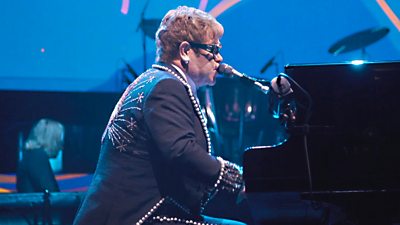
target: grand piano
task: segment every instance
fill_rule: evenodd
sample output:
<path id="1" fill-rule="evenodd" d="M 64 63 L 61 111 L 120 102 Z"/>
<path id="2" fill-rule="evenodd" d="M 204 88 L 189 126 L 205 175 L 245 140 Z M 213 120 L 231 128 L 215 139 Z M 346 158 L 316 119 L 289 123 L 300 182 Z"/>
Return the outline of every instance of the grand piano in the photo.
<path id="1" fill-rule="evenodd" d="M 398 85 L 400 84 L 400 62 L 365 62 L 358 65 L 350 63 L 286 65 L 285 72 L 291 79 L 291 84 L 294 91 L 290 98 L 296 103 L 296 121 L 284 124 L 288 137 L 286 142 L 267 146 L 253 146 L 246 149 L 243 161 L 245 181 L 250 203 L 258 207 L 253 207 L 259 224 L 274 224 L 272 219 L 267 216 L 269 212 L 276 210 L 275 205 L 271 204 L 277 196 L 292 196 L 285 199 L 289 201 L 295 201 L 305 203 L 298 208 L 304 207 L 308 204 L 329 204 L 339 208 L 353 224 L 397 224 L 400 220 L 400 110 Z M 304 222 L 300 224 L 311 224 Z"/>

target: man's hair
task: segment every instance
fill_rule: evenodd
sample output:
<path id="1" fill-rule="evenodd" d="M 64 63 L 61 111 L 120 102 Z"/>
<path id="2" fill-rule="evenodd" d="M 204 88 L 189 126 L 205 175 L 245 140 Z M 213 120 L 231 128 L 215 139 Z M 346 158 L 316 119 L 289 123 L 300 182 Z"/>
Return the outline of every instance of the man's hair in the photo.
<path id="1" fill-rule="evenodd" d="M 155 36 L 156 41 L 157 53 L 156 61 L 169 62 L 177 57 L 180 43 L 184 41 L 202 43 L 211 40 L 215 40 L 221 37 L 223 32 L 222 25 L 211 15 L 201 10 L 195 8 L 184 6 L 179 6 L 177 9 L 169 11 L 163 18 Z"/>
<path id="2" fill-rule="evenodd" d="M 56 121 L 49 119 L 44 118 L 39 120 L 32 128 L 26 141 L 25 142 L 25 150 L 31 150 L 40 148 L 46 151 L 54 151 L 58 152 L 62 146 L 64 141 L 63 139 L 64 133 L 64 126 L 60 123 Z"/>

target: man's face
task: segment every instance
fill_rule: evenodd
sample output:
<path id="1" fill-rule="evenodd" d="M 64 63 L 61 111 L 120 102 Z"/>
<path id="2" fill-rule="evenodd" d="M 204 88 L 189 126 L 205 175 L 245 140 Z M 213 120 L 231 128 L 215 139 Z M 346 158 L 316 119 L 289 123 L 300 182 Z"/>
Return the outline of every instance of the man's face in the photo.
<path id="1" fill-rule="evenodd" d="M 188 66 L 188 73 L 198 88 L 199 87 L 209 85 L 211 86 L 215 84 L 216 80 L 217 70 L 219 65 L 223 58 L 219 51 L 221 44 L 219 40 L 211 40 L 204 43 L 196 43 L 192 44 L 191 48 L 190 57 L 190 62 Z"/>

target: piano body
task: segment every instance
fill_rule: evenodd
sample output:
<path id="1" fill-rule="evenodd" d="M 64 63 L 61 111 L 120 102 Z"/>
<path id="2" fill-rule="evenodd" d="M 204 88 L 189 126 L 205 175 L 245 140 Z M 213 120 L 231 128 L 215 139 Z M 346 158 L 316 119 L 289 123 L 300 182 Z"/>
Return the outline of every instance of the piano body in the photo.
<path id="1" fill-rule="evenodd" d="M 272 203 L 277 196 L 291 196 L 285 200 L 302 202 L 302 207 L 306 207 L 308 203 L 312 205 L 331 204 L 340 208 L 354 224 L 397 224 L 400 220 L 400 107 L 398 86 L 400 82 L 400 62 L 373 62 L 356 65 L 350 63 L 336 64 L 325 64 L 287 65 L 284 71 L 311 95 L 312 103 L 301 90 L 292 83 L 297 110 L 296 121 L 288 126 L 287 131 L 289 139 L 284 143 L 276 146 L 256 146 L 245 149 L 243 163 L 246 186 L 250 201 L 257 205 L 257 217 L 265 216 L 267 211 L 274 211 Z M 258 223 L 273 224 L 272 219 L 260 218 Z M 307 109 L 311 103 L 310 114 Z M 309 113 L 309 122 L 306 118 Z M 304 222 L 300 224 L 311 224 Z"/>

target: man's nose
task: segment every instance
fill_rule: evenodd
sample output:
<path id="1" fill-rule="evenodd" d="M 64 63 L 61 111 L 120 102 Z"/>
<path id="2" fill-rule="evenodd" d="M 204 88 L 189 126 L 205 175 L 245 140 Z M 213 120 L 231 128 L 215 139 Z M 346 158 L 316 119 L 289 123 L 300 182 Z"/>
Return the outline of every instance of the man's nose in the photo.
<path id="1" fill-rule="evenodd" d="M 217 62 L 222 62 L 223 60 L 223 58 L 221 54 L 219 52 L 218 54 L 214 54 L 214 60 Z"/>

